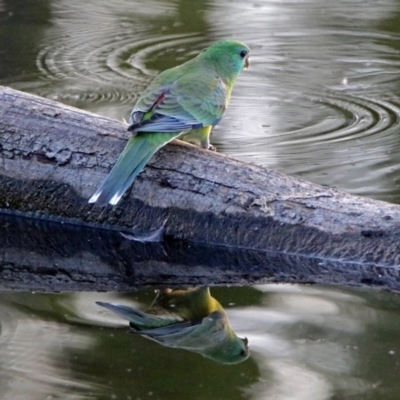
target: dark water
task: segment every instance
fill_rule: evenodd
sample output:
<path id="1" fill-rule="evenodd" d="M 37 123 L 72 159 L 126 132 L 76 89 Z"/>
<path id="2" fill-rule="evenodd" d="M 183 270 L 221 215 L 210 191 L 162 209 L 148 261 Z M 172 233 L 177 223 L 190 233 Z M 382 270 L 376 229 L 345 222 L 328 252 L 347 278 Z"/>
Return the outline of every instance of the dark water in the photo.
<path id="1" fill-rule="evenodd" d="M 400 203 L 400 125 L 400 1 L 229 1 L 101 0 L 84 2 L 75 0 L 0 0 L 0 84 L 41 95 L 113 118 L 127 118 L 138 94 L 158 72 L 190 58 L 205 46 L 223 38 L 235 38 L 246 42 L 252 49 L 251 68 L 239 78 L 226 116 L 214 133 L 212 141 L 220 151 L 241 159 L 261 164 L 318 183 L 374 198 Z M 54 295 L 23 293 L 4 293 L 0 295 L 0 399 L 7 399 L 270 399 L 399 399 L 399 297 L 393 294 L 319 287 L 271 286 L 247 288 L 214 288 L 213 292 L 225 307 L 232 325 L 238 335 L 249 337 L 251 358 L 234 366 L 220 365 L 197 354 L 162 347 L 141 337 L 128 334 L 126 328 L 114 328 L 124 323 L 98 308 L 94 302 L 115 300 L 149 305 L 153 294 L 147 293 L 120 296 L 103 293 L 85 293 Z"/>

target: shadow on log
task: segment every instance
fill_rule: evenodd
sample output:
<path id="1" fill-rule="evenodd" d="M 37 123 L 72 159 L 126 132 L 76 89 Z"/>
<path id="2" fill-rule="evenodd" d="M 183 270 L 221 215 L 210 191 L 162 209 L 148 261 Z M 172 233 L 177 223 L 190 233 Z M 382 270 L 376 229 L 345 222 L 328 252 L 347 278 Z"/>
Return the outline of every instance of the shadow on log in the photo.
<path id="1" fill-rule="evenodd" d="M 88 204 L 87 201 L 107 174 L 125 145 L 128 134 L 123 123 L 94 115 L 56 102 L 0 86 L 0 208 L 46 219 L 61 219 L 85 225 L 124 229 L 135 226 L 143 230 L 156 229 L 166 221 L 166 236 L 170 239 L 263 251 L 270 251 L 329 260 L 373 265 L 384 268 L 398 266 L 400 258 L 400 206 L 350 195 L 336 190 L 316 185 L 254 165 L 248 164 L 180 142 L 169 144 L 156 154 L 117 206 L 101 208 Z M 253 276 L 253 264 L 231 266 L 230 274 L 247 269 L 248 279 L 259 278 L 260 269 Z M 277 279 L 281 281 L 304 281 L 297 275 L 296 279 Z M 275 277 L 282 276 L 276 267 Z M 266 269 L 265 275 L 272 276 Z"/>

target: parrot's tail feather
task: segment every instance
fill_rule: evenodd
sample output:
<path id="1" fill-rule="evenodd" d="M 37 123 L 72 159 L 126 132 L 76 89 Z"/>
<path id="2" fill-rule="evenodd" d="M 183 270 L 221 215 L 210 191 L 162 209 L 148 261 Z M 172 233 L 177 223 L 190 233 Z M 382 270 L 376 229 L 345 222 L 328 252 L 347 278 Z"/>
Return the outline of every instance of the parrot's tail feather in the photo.
<path id="1" fill-rule="evenodd" d="M 180 318 L 175 315 L 154 315 L 137 310 L 127 306 L 115 303 L 109 303 L 98 301 L 96 304 L 107 309 L 112 312 L 125 319 L 129 321 L 132 329 L 138 330 L 158 328 L 162 326 L 170 325 L 177 322 L 181 322 L 181 318 Z"/>
<path id="2" fill-rule="evenodd" d="M 110 198 L 109 204 L 114 205 L 116 205 L 119 201 L 125 192 L 130 186 L 133 182 L 136 177 L 143 169 L 153 155 L 158 149 L 158 148 L 148 153 L 135 168 L 135 169 L 132 173 L 126 180 L 120 189 L 114 195 L 111 199 Z"/>
<path id="3" fill-rule="evenodd" d="M 142 134 L 131 137 L 118 159 L 116 163 L 109 174 L 98 189 L 89 200 L 89 203 L 96 203 L 101 206 L 105 206 L 107 204 L 116 205 L 126 191 L 150 159 L 158 149 L 175 138 L 181 133 L 150 133 Z"/>
<path id="4" fill-rule="evenodd" d="M 99 300 L 96 304 L 109 310 L 113 312 L 123 318 L 140 325 L 144 324 L 149 315 L 146 314 L 140 311 L 127 306 L 121 304 L 101 302 Z"/>

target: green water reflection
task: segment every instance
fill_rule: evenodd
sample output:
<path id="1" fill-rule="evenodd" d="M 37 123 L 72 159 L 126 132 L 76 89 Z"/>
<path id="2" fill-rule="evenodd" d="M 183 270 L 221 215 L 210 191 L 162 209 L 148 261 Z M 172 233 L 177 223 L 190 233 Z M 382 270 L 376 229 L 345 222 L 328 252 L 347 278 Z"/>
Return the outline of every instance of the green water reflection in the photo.
<path id="1" fill-rule="evenodd" d="M 234 364 L 245 361 L 249 357 L 248 342 L 247 338 L 239 338 L 230 326 L 226 313 L 220 303 L 211 295 L 208 287 L 197 287 L 199 288 L 176 289 L 166 289 L 158 290 L 154 300 L 149 308 L 144 312 L 123 304 L 100 302 L 95 303 L 129 321 L 132 332 L 148 338 L 164 346 L 179 349 L 183 349 L 197 353 L 222 364 Z"/>

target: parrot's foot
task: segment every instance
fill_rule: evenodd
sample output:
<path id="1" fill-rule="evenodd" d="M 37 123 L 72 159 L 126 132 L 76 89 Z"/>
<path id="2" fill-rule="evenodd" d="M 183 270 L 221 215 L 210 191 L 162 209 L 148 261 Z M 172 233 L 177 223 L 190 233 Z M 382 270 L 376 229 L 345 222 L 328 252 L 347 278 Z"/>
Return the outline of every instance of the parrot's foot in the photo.
<path id="1" fill-rule="evenodd" d="M 209 143 L 203 144 L 202 142 L 201 147 L 204 149 L 211 151 L 216 151 L 216 147 Z"/>
<path id="2" fill-rule="evenodd" d="M 211 151 L 216 151 L 217 150 L 216 147 L 211 144 L 208 145 L 208 150 Z"/>
<path id="3" fill-rule="evenodd" d="M 216 147 L 209 143 L 208 139 L 207 141 L 204 141 L 200 142 L 201 147 L 204 149 L 212 151 L 216 151 Z"/>

